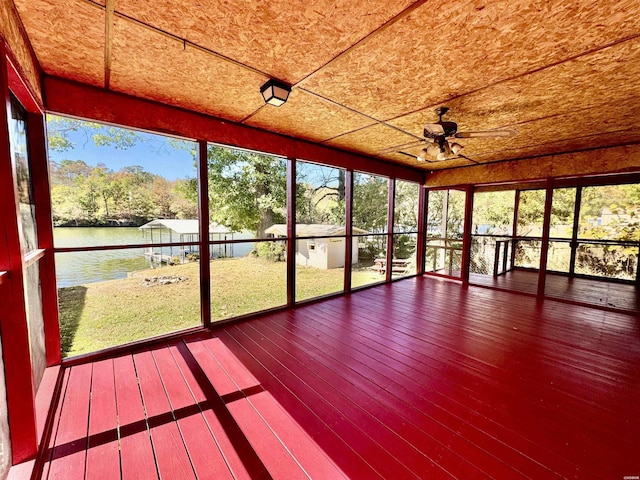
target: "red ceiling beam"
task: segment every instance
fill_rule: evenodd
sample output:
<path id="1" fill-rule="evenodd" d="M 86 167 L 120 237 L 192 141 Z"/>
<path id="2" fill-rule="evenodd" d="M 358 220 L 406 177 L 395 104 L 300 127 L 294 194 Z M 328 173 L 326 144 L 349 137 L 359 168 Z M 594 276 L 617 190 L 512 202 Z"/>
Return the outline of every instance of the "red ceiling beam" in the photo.
<path id="1" fill-rule="evenodd" d="M 425 179 L 424 171 L 406 166 L 389 163 L 372 158 L 289 137 L 259 129 L 135 97 L 45 75 L 43 82 L 46 109 L 51 112 L 83 118 L 155 132 L 218 143 L 286 157 L 316 162 L 338 167 L 362 171 L 379 175 L 423 183 Z"/>

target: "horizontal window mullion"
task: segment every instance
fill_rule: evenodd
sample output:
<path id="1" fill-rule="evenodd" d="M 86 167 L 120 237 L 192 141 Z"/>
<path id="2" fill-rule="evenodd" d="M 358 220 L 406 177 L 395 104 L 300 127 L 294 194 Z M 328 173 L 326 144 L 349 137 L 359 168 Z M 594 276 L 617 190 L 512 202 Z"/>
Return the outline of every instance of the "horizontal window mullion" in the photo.
<path id="1" fill-rule="evenodd" d="M 116 250 L 133 249 L 139 249 L 155 247 L 168 247 L 191 246 L 198 246 L 201 242 L 170 242 L 168 243 L 156 243 L 134 244 L 119 245 L 99 246 L 58 247 L 53 249 L 55 253 L 69 253 L 73 252 L 96 251 Z"/>

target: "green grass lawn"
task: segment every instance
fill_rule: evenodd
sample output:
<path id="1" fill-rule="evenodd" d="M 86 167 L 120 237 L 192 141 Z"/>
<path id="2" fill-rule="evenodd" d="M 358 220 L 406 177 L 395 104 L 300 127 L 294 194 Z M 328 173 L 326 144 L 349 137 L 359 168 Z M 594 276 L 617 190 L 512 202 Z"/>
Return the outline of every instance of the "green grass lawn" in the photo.
<path id="1" fill-rule="evenodd" d="M 62 355 L 71 356 L 86 353 L 129 342 L 200 325 L 199 273 L 198 262 L 135 272 L 127 279 L 107 281 L 59 289 Z M 284 305 L 286 301 L 286 264 L 282 262 L 270 262 L 259 258 L 245 257 L 213 260 L 210 264 L 211 274 L 211 313 L 213 321 L 224 319 Z M 325 270 L 296 266 L 296 295 L 299 300 L 341 291 L 343 287 L 343 269 Z M 353 270 L 352 286 L 359 286 L 383 280 L 382 276 L 368 269 Z M 155 276 L 181 276 L 186 280 L 173 284 L 144 286 L 144 279 Z"/>

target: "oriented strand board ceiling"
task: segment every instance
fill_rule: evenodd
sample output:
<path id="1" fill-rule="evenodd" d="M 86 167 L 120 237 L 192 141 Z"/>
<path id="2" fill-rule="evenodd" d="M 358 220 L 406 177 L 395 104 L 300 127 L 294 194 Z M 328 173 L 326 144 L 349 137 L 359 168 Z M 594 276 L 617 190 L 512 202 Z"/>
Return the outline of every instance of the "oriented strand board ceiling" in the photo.
<path id="1" fill-rule="evenodd" d="M 186 0 L 176 1 L 102 0 L 14 0 L 39 62 L 45 73 L 172 105 L 295 137 L 427 170 L 436 170 L 640 142 L 640 2 L 636 0 L 507 0 L 421 0 L 361 0 L 268 0 Z M 417 162 L 419 146 L 381 155 L 381 150 L 422 138 L 423 124 L 438 120 L 433 109 L 444 104 L 451 109 L 444 120 L 457 121 L 460 130 L 510 129 L 517 135 L 503 139 L 460 139 L 465 157 L 437 162 Z M 289 101 L 280 108 L 264 105 L 258 89 L 269 78 L 277 78 L 294 85 Z"/>

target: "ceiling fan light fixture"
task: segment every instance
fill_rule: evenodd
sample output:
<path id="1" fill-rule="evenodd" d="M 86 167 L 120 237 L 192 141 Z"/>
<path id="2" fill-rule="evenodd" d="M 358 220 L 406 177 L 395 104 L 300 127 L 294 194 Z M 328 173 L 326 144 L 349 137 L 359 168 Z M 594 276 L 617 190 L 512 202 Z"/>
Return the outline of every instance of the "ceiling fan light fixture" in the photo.
<path id="1" fill-rule="evenodd" d="M 423 150 L 422 148 L 416 157 L 418 161 L 426 161 L 428 154 L 427 148 L 424 148 Z"/>
<path id="2" fill-rule="evenodd" d="M 441 152 L 437 154 L 436 159 L 439 161 L 446 160 L 447 154 L 443 152 Z"/>
<path id="3" fill-rule="evenodd" d="M 450 146 L 450 148 L 453 154 L 456 155 L 464 148 L 463 146 L 457 143 L 452 143 Z"/>
<path id="4" fill-rule="evenodd" d="M 433 157 L 436 157 L 440 152 L 440 147 L 436 144 L 431 144 L 425 149 L 424 150 L 427 154 Z"/>
<path id="5" fill-rule="evenodd" d="M 292 87 L 275 79 L 270 79 L 259 89 L 266 103 L 275 106 L 280 106 L 286 103 Z"/>

